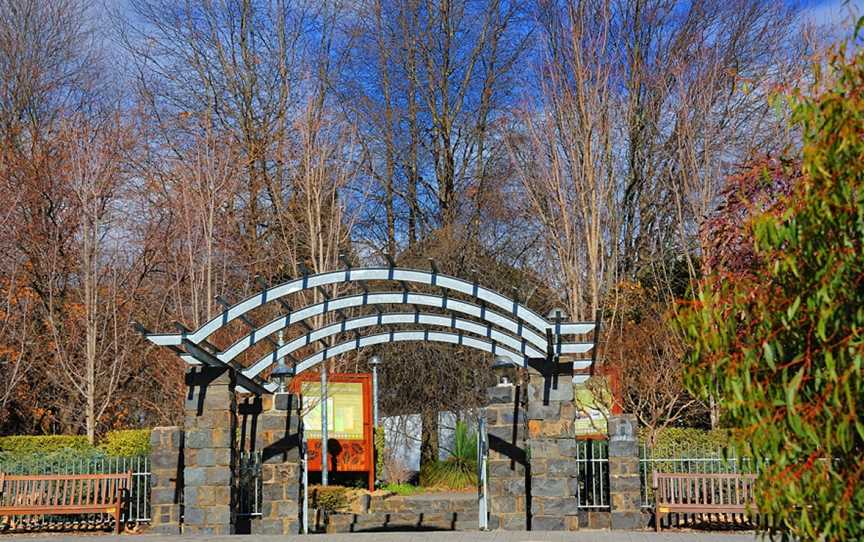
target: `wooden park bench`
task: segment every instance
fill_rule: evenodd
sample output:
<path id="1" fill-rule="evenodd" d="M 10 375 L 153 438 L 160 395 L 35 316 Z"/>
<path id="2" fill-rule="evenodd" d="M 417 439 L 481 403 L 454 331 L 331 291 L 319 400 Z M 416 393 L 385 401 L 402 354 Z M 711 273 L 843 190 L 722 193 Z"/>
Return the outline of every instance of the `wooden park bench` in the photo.
<path id="1" fill-rule="evenodd" d="M 661 518 L 669 513 L 702 514 L 722 513 L 729 514 L 744 514 L 756 511 L 753 487 L 756 479 L 756 474 L 728 473 L 672 473 L 654 472 L 652 485 L 655 499 L 655 531 L 661 531 Z"/>
<path id="2" fill-rule="evenodd" d="M 119 534 L 121 527 L 121 512 L 131 484 L 131 472 L 112 474 L 66 474 L 44 475 L 11 475 L 0 472 L 0 516 L 43 516 L 70 515 L 90 513 L 101 513 L 113 515 L 115 525 L 115 533 Z"/>

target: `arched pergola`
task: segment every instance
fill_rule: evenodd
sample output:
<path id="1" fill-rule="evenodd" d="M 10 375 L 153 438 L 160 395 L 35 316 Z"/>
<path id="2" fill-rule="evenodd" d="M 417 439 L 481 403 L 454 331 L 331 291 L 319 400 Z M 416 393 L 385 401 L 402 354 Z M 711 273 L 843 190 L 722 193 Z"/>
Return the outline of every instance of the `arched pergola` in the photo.
<path id="1" fill-rule="evenodd" d="M 453 344 L 508 357 L 519 365 L 528 366 L 529 360 L 544 359 L 556 363 L 560 355 L 593 355 L 599 322 L 564 322 L 559 319 L 551 321 L 513 299 L 469 281 L 439 273 L 434 269 L 429 271 L 393 267 L 379 268 L 350 268 L 303 277 L 264 289 L 240 302 L 226 307 L 222 313 L 195 330 L 182 330 L 176 333 L 145 333 L 146 337 L 154 344 L 174 349 L 187 363 L 232 368 L 237 375 L 239 385 L 247 391 L 258 394 L 272 392 L 275 387 L 260 380 L 259 375 L 279 360 L 303 348 L 345 332 L 355 332 L 355 339 L 332 346 L 327 346 L 299 362 L 294 369 L 299 373 L 337 355 L 369 346 L 394 342 L 427 341 Z M 356 285 L 363 292 L 335 298 L 294 310 L 284 299 L 289 295 L 334 284 Z M 222 351 L 211 345 L 207 338 L 237 319 L 246 323 L 252 330 Z M 257 328 L 247 315 L 252 311 L 274 301 L 288 312 Z M 247 367 L 241 367 L 233 360 L 253 346 L 266 340 L 274 345 L 273 350 Z M 272 335 L 296 324 L 306 325 L 306 332 L 282 346 L 273 341 Z M 379 327 L 385 329 L 393 325 L 416 325 L 423 329 L 379 333 L 361 337 L 359 330 Z M 342 319 L 313 330 L 306 320 L 331 313 L 337 313 Z M 404 286 L 402 291 L 369 292 L 368 282 L 395 282 Z M 349 318 L 344 316 L 343 309 L 367 306 L 376 308 L 377 314 Z M 419 284 L 441 289 L 442 295 L 410 291 L 407 284 Z M 380 306 L 403 306 L 412 308 L 412 312 L 383 312 Z M 574 369 L 591 368 L 593 357 L 574 362 Z M 445 314 L 422 311 L 421 306 L 442 310 Z M 467 296 L 469 300 L 450 297 L 454 293 Z M 477 320 L 457 318 L 457 313 Z M 448 331 L 437 331 L 433 328 L 444 328 Z"/>

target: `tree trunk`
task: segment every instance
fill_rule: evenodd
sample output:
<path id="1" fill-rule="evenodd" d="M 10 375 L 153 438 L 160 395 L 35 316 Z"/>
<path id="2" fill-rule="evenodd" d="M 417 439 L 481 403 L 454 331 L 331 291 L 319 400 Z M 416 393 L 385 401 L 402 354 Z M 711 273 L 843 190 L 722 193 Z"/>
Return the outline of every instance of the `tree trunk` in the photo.
<path id="1" fill-rule="evenodd" d="M 421 414 L 421 446 L 420 463 L 421 473 L 425 466 L 433 464 L 438 460 L 439 449 L 438 434 L 438 412 L 423 411 Z"/>

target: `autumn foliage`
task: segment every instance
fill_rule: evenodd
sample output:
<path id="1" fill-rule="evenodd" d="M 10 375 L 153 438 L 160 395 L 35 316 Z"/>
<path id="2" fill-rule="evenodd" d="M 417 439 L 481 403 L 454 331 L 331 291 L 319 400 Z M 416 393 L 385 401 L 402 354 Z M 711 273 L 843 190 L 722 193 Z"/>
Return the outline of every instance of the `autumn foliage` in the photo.
<path id="1" fill-rule="evenodd" d="M 798 92 L 789 99 L 795 123 L 804 136 L 799 165 L 772 160 L 751 169 L 732 181 L 723 206 L 709 226 L 715 243 L 709 258 L 712 273 L 703 280 L 697 302 L 683 313 L 681 321 L 692 347 L 689 375 L 690 386 L 705 396 L 717 389 L 725 422 L 740 429 L 736 444 L 750 448 L 759 469 L 759 510 L 769 531 L 803 540 L 862 540 L 864 532 L 864 335 L 864 132 L 864 53 L 840 48 L 831 56 L 827 71 L 818 70 L 808 96 Z"/>

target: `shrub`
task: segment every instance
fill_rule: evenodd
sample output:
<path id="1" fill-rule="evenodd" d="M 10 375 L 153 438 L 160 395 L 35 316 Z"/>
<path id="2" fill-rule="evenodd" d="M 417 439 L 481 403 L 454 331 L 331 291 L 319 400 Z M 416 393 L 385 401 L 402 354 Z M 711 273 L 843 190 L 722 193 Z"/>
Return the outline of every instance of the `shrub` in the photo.
<path id="1" fill-rule="evenodd" d="M 375 461 L 375 470 L 379 478 L 385 471 L 386 440 L 384 427 L 379 427 L 374 429 L 374 433 L 373 440 L 374 438 Z"/>
<path id="2" fill-rule="evenodd" d="M 96 448 L 84 449 L 61 448 L 43 453 L 27 453 L 23 454 L 8 452 L 0 452 L 0 471 L 11 473 L 40 474 L 65 473 L 87 473 L 104 468 L 105 454 Z"/>
<path id="3" fill-rule="evenodd" d="M 650 453 L 652 457 L 673 458 L 684 457 L 713 456 L 725 449 L 729 444 L 729 434 L 727 430 L 721 429 L 708 431 L 694 428 L 679 428 L 669 427 L 657 431 L 654 444 L 650 448 Z"/>
<path id="4" fill-rule="evenodd" d="M 342 486 L 311 486 L 310 491 L 312 499 L 313 507 L 329 512 L 333 512 L 345 509 L 349 504 L 349 495 L 350 489 Z"/>
<path id="5" fill-rule="evenodd" d="M 749 215 L 723 213 L 726 221 L 743 225 L 737 234 L 752 245 L 731 255 L 737 265 L 720 267 L 704 278 L 693 306 L 681 312 L 681 324 L 691 342 L 689 385 L 704 398 L 713 393 L 729 423 L 741 429 L 734 437 L 751 448 L 760 477 L 756 490 L 760 517 L 769 520 L 763 526 L 774 539 L 827 541 L 864 540 L 864 349 L 864 281 L 864 84 L 864 52 L 840 49 L 832 53 L 827 64 L 816 66 L 809 98 L 798 93 L 790 101 L 794 121 L 802 136 L 800 176 L 791 196 Z M 772 176 L 764 174 L 758 180 L 770 182 Z"/>
<path id="6" fill-rule="evenodd" d="M 476 463 L 470 464 L 454 461 L 451 457 L 448 460 L 435 462 L 428 465 L 424 465 L 420 473 L 420 484 L 425 487 L 448 489 L 464 489 L 477 486 L 478 481 L 476 469 Z"/>
<path id="7" fill-rule="evenodd" d="M 402 460 L 400 458 L 393 456 L 389 456 L 384 464 L 384 469 L 383 474 L 384 478 L 388 483 L 398 485 L 405 484 L 412 478 L 412 473 Z"/>
<path id="8" fill-rule="evenodd" d="M 85 436 L 71 435 L 41 435 L 39 436 L 14 436 L 0 437 L 0 450 L 6 457 L 13 456 L 51 453 L 61 450 L 72 450 L 89 453 L 95 450 Z"/>
<path id="9" fill-rule="evenodd" d="M 131 430 L 123 430 L 113 431 L 106 434 L 99 447 L 105 454 L 115 457 L 132 457 L 136 456 L 149 455 L 150 451 L 150 435 L 151 431 L 148 429 L 135 429 Z"/>

